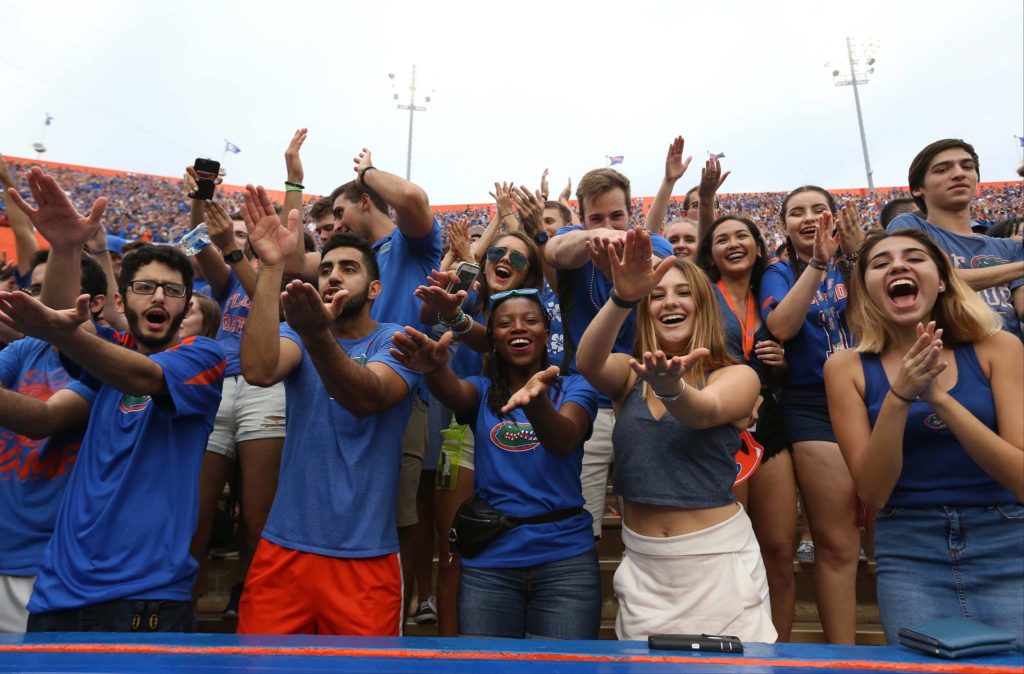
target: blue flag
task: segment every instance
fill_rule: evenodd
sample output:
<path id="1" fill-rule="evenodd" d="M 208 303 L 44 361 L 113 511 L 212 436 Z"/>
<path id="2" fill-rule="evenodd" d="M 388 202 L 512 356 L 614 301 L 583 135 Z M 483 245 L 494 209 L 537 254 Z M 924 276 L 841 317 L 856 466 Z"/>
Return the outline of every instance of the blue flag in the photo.
<path id="1" fill-rule="evenodd" d="M 225 138 L 225 152 L 230 152 L 236 154 L 241 152 L 240 148 L 229 141 Z"/>
<path id="2" fill-rule="evenodd" d="M 623 163 L 624 159 L 624 155 L 619 155 L 615 156 L 608 156 L 609 161 L 609 165 L 612 166 Z"/>
<path id="3" fill-rule="evenodd" d="M 724 152 L 716 153 L 707 152 L 709 153 L 710 158 L 715 159 L 720 159 L 725 157 L 726 156 Z"/>
<path id="4" fill-rule="evenodd" d="M 46 113 L 45 121 L 45 125 L 47 126 L 51 125 L 51 123 L 54 118 L 48 113 Z"/>
<path id="5" fill-rule="evenodd" d="M 1014 135 L 1014 136 L 1019 142 L 1021 147 L 1024 148 L 1024 137 Z"/>

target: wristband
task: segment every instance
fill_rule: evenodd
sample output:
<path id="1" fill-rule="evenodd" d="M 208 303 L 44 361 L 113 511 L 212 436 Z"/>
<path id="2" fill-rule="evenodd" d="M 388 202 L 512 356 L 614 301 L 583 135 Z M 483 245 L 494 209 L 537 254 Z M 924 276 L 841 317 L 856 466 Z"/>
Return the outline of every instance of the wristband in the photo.
<path id="1" fill-rule="evenodd" d="M 900 400 L 909 404 L 915 403 L 917 399 L 909 399 L 897 393 L 891 385 L 890 386 L 889 392 L 893 395 Z"/>
<path id="2" fill-rule="evenodd" d="M 503 219 L 512 215 L 514 214 L 511 212 L 507 212 L 509 213 L 500 214 L 500 218 Z"/>
<path id="3" fill-rule="evenodd" d="M 664 402 L 671 402 L 680 398 L 685 391 L 687 387 L 684 379 L 680 378 L 679 381 L 681 385 L 680 390 L 676 393 L 672 395 L 661 395 L 652 386 L 651 389 L 655 396 L 655 397 Z"/>
<path id="4" fill-rule="evenodd" d="M 828 263 L 819 261 L 812 257 L 808 262 L 808 266 L 818 270 L 827 271 L 828 267 Z"/>
<path id="5" fill-rule="evenodd" d="M 89 250 L 90 255 L 99 255 L 104 254 L 109 252 L 109 248 L 102 248 L 104 249 Z"/>
<path id="6" fill-rule="evenodd" d="M 637 306 L 640 300 L 629 301 L 622 298 L 616 292 L 613 288 L 610 294 L 610 299 L 612 303 L 621 308 L 627 309 L 631 309 Z"/>
<path id="7" fill-rule="evenodd" d="M 375 170 L 375 167 L 371 165 L 363 168 L 359 171 L 358 176 L 358 182 L 361 186 L 365 187 L 365 174 L 370 170 Z"/>
<path id="8" fill-rule="evenodd" d="M 300 186 L 301 187 L 297 187 L 292 185 L 286 184 L 285 190 L 283 190 L 287 193 L 288 192 L 302 192 L 304 188 Z"/>
<path id="9" fill-rule="evenodd" d="M 296 190 L 300 191 L 305 189 L 301 183 L 290 181 L 285 181 L 285 186 L 288 187 L 296 188 Z"/>

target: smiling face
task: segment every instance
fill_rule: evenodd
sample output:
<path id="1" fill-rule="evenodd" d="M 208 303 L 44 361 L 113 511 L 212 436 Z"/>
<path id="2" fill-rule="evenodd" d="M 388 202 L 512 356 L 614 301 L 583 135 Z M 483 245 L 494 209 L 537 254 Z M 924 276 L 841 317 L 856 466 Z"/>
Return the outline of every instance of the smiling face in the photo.
<path id="1" fill-rule="evenodd" d="M 815 234 L 818 224 L 830 209 L 828 200 L 824 194 L 816 190 L 806 190 L 792 196 L 786 202 L 784 214 L 787 233 L 797 251 L 808 257 L 813 249 Z"/>
<path id="2" fill-rule="evenodd" d="M 674 254 L 678 257 L 686 257 L 695 255 L 698 247 L 698 230 L 696 224 L 689 220 L 676 220 L 667 225 L 665 231 L 665 237 L 673 247 Z"/>
<path id="3" fill-rule="evenodd" d="M 887 319 L 898 325 L 913 326 L 920 322 L 928 322 L 939 293 L 945 290 L 945 284 L 941 278 L 939 268 L 928 251 L 920 242 L 908 237 L 892 236 L 882 240 L 865 253 L 864 283 L 871 301 Z"/>
<path id="4" fill-rule="evenodd" d="M 126 288 L 124 297 L 118 295 L 119 307 L 125 314 L 131 334 L 135 337 L 142 353 L 153 353 L 168 347 L 177 341 L 179 328 L 188 309 L 187 297 L 167 297 L 164 287 L 159 287 L 151 294 L 139 294 L 130 285 Z M 140 281 L 152 281 L 160 283 L 184 284 L 181 272 L 155 260 L 139 267 L 132 279 L 133 283 Z"/>
<path id="5" fill-rule="evenodd" d="M 683 272 L 678 267 L 672 267 L 650 295 L 649 311 L 655 327 L 655 331 L 659 345 L 667 351 L 677 351 L 690 341 L 693 331 L 693 321 L 696 315 L 696 304 L 693 298 L 689 282 Z"/>
<path id="6" fill-rule="evenodd" d="M 486 262 L 484 271 L 488 288 L 491 294 L 522 287 L 529 270 L 529 249 L 526 243 L 517 237 L 506 236 L 499 238 L 493 242 L 490 248 L 501 248 L 506 250 L 499 260 L 493 261 L 488 258 Z M 521 269 L 515 269 L 511 259 L 513 252 L 519 253 L 527 262 Z"/>
<path id="7" fill-rule="evenodd" d="M 963 210 L 969 206 L 974 197 L 978 179 L 978 171 L 976 162 L 969 152 L 961 148 L 954 148 L 938 153 L 931 161 L 925 174 L 920 188 L 911 191 L 914 196 L 923 198 L 929 212 L 936 210 L 954 211 Z"/>
<path id="8" fill-rule="evenodd" d="M 513 296 L 501 302 L 492 312 L 491 321 L 493 326 L 492 341 L 496 354 L 511 365 L 519 367 L 530 367 L 541 363 L 547 348 L 548 335 L 544 319 L 544 310 L 538 302 L 533 299 Z"/>
<path id="9" fill-rule="evenodd" d="M 741 276 L 750 272 L 760 254 L 755 238 L 746 224 L 737 220 L 727 220 L 720 223 L 713 233 L 711 239 L 712 243 L 711 256 L 713 264 L 723 276 L 734 278 Z"/>

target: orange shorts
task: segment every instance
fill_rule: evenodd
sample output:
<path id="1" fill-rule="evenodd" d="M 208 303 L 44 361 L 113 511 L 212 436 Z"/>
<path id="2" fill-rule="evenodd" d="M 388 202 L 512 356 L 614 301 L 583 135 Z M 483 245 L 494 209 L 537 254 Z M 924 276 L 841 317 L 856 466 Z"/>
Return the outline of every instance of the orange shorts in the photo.
<path id="1" fill-rule="evenodd" d="M 401 636 L 403 611 L 401 570 L 398 553 L 370 558 L 337 558 L 288 549 L 261 538 L 249 570 L 241 600 L 237 633 L 242 634 L 315 634 L 378 636 Z"/>

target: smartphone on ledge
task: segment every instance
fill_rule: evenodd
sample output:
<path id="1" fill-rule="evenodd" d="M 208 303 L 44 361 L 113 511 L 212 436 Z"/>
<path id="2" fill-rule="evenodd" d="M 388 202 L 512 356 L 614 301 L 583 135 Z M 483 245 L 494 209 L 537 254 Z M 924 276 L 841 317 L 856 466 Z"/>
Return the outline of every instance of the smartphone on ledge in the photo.
<path id="1" fill-rule="evenodd" d="M 655 634 L 649 636 L 648 643 L 650 649 L 667 650 L 681 650 L 720 653 L 743 653 L 743 645 L 739 638 L 734 636 L 697 634 Z"/>

